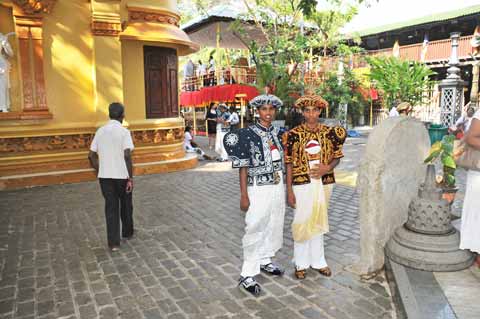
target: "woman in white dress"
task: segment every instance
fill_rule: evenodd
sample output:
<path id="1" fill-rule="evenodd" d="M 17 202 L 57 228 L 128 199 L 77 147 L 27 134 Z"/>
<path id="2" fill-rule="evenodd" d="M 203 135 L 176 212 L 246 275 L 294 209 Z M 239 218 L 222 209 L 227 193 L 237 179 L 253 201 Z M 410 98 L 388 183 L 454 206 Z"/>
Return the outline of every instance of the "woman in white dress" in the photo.
<path id="1" fill-rule="evenodd" d="M 480 171 L 474 170 L 469 170 L 467 177 L 466 190 L 462 214 L 460 249 L 468 249 L 477 254 L 476 261 L 477 266 L 480 268 Z M 469 129 L 465 137 L 465 142 L 475 149 L 480 151 L 480 108 L 474 115 Z"/>

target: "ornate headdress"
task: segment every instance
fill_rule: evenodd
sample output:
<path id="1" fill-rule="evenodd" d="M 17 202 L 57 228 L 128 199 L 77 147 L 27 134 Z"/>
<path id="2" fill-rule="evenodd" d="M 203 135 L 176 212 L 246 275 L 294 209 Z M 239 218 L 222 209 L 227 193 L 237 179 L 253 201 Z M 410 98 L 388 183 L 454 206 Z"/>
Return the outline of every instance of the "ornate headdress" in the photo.
<path id="1" fill-rule="evenodd" d="M 283 104 L 283 103 L 277 96 L 269 94 L 262 94 L 264 95 L 259 95 L 252 99 L 249 103 L 252 107 L 257 108 L 258 108 L 264 105 L 271 105 L 275 108 L 280 108 Z"/>
<path id="2" fill-rule="evenodd" d="M 321 108 L 319 109 L 325 108 L 328 106 L 328 102 L 321 97 L 322 96 L 314 95 L 305 95 L 296 100 L 295 104 L 295 108 L 296 107 L 303 109 L 303 108 L 312 106 L 314 107 Z"/>

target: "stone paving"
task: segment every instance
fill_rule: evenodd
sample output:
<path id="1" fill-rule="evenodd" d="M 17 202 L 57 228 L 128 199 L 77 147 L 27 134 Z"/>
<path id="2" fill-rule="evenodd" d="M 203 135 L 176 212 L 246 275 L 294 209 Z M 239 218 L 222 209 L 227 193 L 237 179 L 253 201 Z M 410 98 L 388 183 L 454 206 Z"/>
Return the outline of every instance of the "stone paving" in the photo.
<path id="1" fill-rule="evenodd" d="M 277 261 L 286 267 L 286 273 L 281 279 L 260 275 L 258 279 L 263 287 L 262 295 L 256 298 L 245 293 L 237 287 L 242 254 L 243 214 L 239 211 L 238 174 L 228 163 L 203 162 L 197 169 L 182 172 L 136 177 L 134 196 L 134 213 L 136 232 L 134 239 L 122 243 L 120 253 L 111 253 L 107 250 L 102 196 L 97 182 L 34 188 L 0 192 L 0 318 L 149 318 L 355 318 L 395 318 L 389 290 L 383 275 L 364 282 L 344 268 L 359 259 L 358 196 L 353 188 L 337 184 L 332 195 L 329 215 L 331 232 L 326 236 L 326 257 L 335 274 L 327 279 L 309 270 L 307 280 L 299 281 L 294 278 L 292 261 L 293 245 L 290 230 L 292 211 L 286 213 L 284 246 L 277 256 Z M 345 152 L 353 156 L 354 143 L 346 143 Z M 344 161 L 344 167 L 355 169 L 354 162 Z"/>

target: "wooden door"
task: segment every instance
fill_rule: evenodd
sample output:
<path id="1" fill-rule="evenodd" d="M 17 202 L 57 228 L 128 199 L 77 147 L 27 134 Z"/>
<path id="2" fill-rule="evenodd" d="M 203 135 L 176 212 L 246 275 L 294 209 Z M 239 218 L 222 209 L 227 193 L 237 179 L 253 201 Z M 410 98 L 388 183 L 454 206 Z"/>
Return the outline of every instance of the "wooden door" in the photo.
<path id="1" fill-rule="evenodd" d="M 176 50 L 168 48 L 145 46 L 144 51 L 145 92 L 146 104 L 146 118 L 161 118 L 178 117 L 178 84 L 177 80 L 178 68 L 178 62 Z"/>

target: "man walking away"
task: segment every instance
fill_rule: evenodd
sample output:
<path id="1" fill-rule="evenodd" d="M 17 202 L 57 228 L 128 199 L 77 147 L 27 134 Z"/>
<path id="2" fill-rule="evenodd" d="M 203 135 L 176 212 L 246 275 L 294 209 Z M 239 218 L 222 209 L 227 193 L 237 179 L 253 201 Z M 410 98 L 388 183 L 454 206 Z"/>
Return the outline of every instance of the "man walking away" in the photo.
<path id="1" fill-rule="evenodd" d="M 109 113 L 110 121 L 106 124 L 97 130 L 91 145 L 88 157 L 91 165 L 95 170 L 99 179 L 102 194 L 105 199 L 105 211 L 108 245 L 111 251 L 118 251 L 120 244 L 120 219 L 122 224 L 122 236 L 127 239 L 131 238 L 134 232 L 133 223 L 133 212 L 132 199 L 133 181 L 131 152 L 134 148 L 133 142 L 129 131 L 122 126 L 124 115 L 124 106 L 120 103 L 111 103 L 109 106 Z"/>

